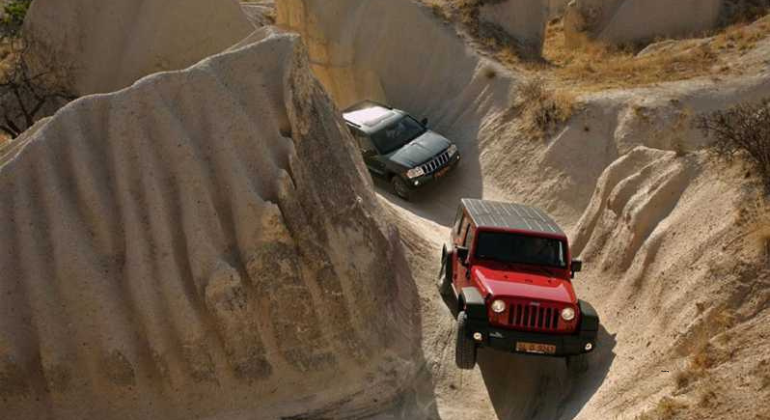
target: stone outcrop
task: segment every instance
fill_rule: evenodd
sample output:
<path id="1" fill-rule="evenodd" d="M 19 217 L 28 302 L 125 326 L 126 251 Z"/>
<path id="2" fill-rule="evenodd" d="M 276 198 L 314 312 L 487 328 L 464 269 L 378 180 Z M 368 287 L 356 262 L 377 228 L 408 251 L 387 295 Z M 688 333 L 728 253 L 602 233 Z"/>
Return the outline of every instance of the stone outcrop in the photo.
<path id="1" fill-rule="evenodd" d="M 140 78 L 159 71 L 180 69 L 189 66 L 210 55 L 221 51 L 249 35 L 254 29 L 236 0 L 103 0 L 36 0 L 29 9 L 24 31 L 31 44 L 32 61 L 35 65 L 66 69 L 67 75 L 63 83 L 79 96 L 90 94 L 111 92 L 128 86 Z"/>
<path id="2" fill-rule="evenodd" d="M 565 32 L 568 42 L 578 42 L 582 36 L 613 44 L 647 42 L 659 37 L 675 37 L 697 34 L 712 29 L 718 24 L 724 0 L 573 0 L 568 6 L 565 18 Z"/>
<path id="3" fill-rule="evenodd" d="M 392 400 L 410 380 L 419 334 L 416 294 L 395 230 L 384 226 L 362 162 L 334 105 L 309 71 L 306 50 L 296 35 L 273 33 L 265 27 L 242 47 L 211 57 L 186 70 L 152 75 L 119 92 L 81 98 L 39 124 L 0 165 L 0 215 L 6 222 L 0 225 L 0 395 L 4 419 L 206 418 L 220 412 L 259 412 L 262 419 L 318 412 L 337 417 L 353 411 L 360 416 Z"/>

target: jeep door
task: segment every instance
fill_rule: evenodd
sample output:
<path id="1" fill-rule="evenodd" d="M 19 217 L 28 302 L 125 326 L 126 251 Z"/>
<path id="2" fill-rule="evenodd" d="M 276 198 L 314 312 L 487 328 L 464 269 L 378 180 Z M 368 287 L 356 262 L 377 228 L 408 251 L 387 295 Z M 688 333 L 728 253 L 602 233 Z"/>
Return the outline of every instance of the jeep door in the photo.
<path id="1" fill-rule="evenodd" d="M 472 246 L 472 241 L 475 230 L 467 215 L 464 214 L 459 229 L 459 233 L 455 237 L 455 247 L 464 247 L 470 250 Z M 454 255 L 455 260 L 453 274 L 454 275 L 453 282 L 458 293 L 463 288 L 471 285 L 469 269 L 470 267 L 465 265 L 458 257 L 456 253 Z"/>

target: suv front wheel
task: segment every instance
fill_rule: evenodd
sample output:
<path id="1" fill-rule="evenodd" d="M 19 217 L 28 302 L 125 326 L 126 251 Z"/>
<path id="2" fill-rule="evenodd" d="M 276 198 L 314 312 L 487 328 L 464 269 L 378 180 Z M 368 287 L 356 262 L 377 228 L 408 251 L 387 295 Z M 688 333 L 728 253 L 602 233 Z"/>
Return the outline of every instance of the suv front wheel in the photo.
<path id="1" fill-rule="evenodd" d="M 396 194 L 401 198 L 407 201 L 410 201 L 411 192 L 405 181 L 398 175 L 394 175 L 391 179 L 391 183 L 393 187 Z"/>
<path id="2" fill-rule="evenodd" d="M 472 370 L 476 364 L 477 350 L 476 343 L 468 336 L 467 315 L 465 311 L 461 311 L 458 315 L 457 321 L 456 340 L 456 364 L 458 368 L 465 370 Z"/>

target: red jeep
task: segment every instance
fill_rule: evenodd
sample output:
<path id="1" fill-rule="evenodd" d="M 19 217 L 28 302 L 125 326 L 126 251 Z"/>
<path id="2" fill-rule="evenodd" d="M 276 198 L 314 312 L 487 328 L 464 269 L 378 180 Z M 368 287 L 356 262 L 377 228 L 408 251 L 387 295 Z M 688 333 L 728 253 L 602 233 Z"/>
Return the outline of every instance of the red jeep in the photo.
<path id="1" fill-rule="evenodd" d="M 582 267 L 581 261 L 571 259 L 567 237 L 551 218 L 541 210 L 523 205 L 482 200 L 462 199 L 451 234 L 450 248 L 444 247 L 438 288 L 445 297 L 454 292 L 458 305 L 456 344 L 456 365 L 462 369 L 473 369 L 476 363 L 477 347 L 485 347 L 516 353 L 564 357 L 571 372 L 580 373 L 588 370 L 587 354 L 595 348 L 599 322 L 598 315 L 592 306 L 576 297 L 571 280 Z"/>

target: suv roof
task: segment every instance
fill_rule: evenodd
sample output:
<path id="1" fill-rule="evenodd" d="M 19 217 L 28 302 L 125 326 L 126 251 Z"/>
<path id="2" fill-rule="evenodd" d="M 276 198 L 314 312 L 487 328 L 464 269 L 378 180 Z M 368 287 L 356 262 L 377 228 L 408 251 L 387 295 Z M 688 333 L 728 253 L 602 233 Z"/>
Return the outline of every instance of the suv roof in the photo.
<path id="1" fill-rule="evenodd" d="M 469 215 L 477 227 L 483 227 L 524 230 L 528 231 L 566 236 L 557 224 L 551 218 L 548 214 L 537 208 L 520 204 L 473 199 L 461 199 L 462 206 L 466 208 Z"/>
<path id="2" fill-rule="evenodd" d="M 394 119 L 404 114 L 403 112 L 381 104 L 371 101 L 362 101 L 348 108 L 343 111 L 343 117 L 347 123 L 353 125 L 365 133 L 370 134 L 379 130 L 390 123 Z"/>

